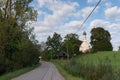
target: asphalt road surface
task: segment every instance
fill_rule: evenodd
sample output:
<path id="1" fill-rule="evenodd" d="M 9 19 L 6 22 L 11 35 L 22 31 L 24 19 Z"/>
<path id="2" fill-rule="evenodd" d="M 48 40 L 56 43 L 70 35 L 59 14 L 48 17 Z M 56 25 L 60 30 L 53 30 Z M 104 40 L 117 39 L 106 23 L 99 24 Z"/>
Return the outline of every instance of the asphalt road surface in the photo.
<path id="1" fill-rule="evenodd" d="M 58 71 L 56 67 L 51 63 L 47 62 L 42 62 L 40 67 L 37 68 L 31 71 L 24 74 L 13 79 L 11 80 L 65 80 L 63 76 L 61 76 L 61 75 Z"/>

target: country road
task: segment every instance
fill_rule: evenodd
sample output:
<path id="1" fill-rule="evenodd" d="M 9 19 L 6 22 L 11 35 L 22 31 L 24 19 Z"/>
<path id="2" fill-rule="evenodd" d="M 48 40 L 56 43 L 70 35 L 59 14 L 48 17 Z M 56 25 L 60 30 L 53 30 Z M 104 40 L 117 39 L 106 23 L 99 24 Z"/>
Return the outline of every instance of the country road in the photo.
<path id="1" fill-rule="evenodd" d="M 24 74 L 13 79 L 11 80 L 65 80 L 58 71 L 54 64 L 47 62 L 43 62 L 40 64 L 42 65 L 37 68 L 31 71 Z"/>

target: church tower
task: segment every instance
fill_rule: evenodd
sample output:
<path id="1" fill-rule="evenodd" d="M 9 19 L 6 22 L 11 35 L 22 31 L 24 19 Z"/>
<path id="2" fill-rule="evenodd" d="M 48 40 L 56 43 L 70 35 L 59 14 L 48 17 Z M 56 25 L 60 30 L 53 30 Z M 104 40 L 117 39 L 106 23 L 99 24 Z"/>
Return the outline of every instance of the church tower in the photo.
<path id="1" fill-rule="evenodd" d="M 79 51 L 80 51 L 84 53 L 88 52 L 90 49 L 90 47 L 87 41 L 86 36 L 86 32 L 83 32 L 83 41 L 81 45 L 80 46 Z"/>

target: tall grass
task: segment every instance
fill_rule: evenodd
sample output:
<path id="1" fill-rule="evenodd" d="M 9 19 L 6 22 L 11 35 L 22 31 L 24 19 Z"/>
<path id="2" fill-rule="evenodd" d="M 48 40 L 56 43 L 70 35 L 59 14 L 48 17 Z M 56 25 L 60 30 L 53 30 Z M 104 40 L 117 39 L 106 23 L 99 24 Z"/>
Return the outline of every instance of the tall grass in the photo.
<path id="1" fill-rule="evenodd" d="M 117 55 L 120 55 L 120 54 L 116 54 L 108 53 L 103 52 L 103 53 L 92 54 L 82 55 L 82 57 L 80 57 L 77 59 L 74 58 L 68 61 L 62 62 L 61 64 L 66 71 L 74 76 L 78 77 L 82 77 L 86 80 L 120 80 L 120 69 L 118 68 L 120 63 L 117 62 L 117 63 L 118 64 L 114 63 L 117 59 L 118 61 L 120 57 Z M 95 56 L 97 55 L 98 57 Z M 104 53 L 106 54 L 103 54 Z M 99 56 L 100 55 L 102 56 Z"/>
<path id="2" fill-rule="evenodd" d="M 63 77 L 64 75 L 65 80 L 84 80 L 82 78 L 76 77 L 66 71 L 61 64 L 61 62 L 64 62 L 62 61 L 61 61 L 56 60 L 52 61 L 56 66 L 59 71 L 62 75 Z"/>
<path id="3" fill-rule="evenodd" d="M 120 75 L 120 71 L 115 70 L 112 66 L 109 60 L 110 59 L 106 59 L 106 61 L 104 62 L 100 62 L 97 66 L 92 63 L 93 62 L 89 63 L 90 62 L 86 63 L 82 62 L 78 62 L 74 59 L 71 60 L 67 62 L 68 63 L 62 64 L 62 65 L 66 71 L 67 71 L 74 76 L 78 77 L 82 77 L 86 80 L 120 80 L 120 76 L 118 75 Z"/>
<path id="4" fill-rule="evenodd" d="M 93 64 L 96 64 L 96 66 L 99 62 L 100 59 L 102 62 L 106 61 L 106 57 L 110 58 L 108 59 L 111 60 L 111 65 L 116 67 L 120 67 L 120 51 L 105 51 L 103 52 L 99 52 L 91 54 L 86 54 L 82 55 L 77 58 L 78 61 L 93 62 Z M 83 60 L 82 61 L 82 59 L 83 59 Z"/>

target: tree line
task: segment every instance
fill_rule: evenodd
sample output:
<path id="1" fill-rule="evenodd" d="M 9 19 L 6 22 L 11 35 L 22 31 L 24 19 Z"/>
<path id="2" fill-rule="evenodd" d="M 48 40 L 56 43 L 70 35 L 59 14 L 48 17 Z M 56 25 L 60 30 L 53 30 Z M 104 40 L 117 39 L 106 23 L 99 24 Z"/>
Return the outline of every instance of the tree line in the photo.
<path id="1" fill-rule="evenodd" d="M 30 66 L 38 63 L 38 58 L 40 50 L 39 51 L 40 46 L 35 38 L 35 34 L 33 32 L 34 27 L 31 27 L 29 23 L 32 22 L 36 21 L 37 15 L 37 11 L 32 7 L 28 5 L 34 0 L 1 0 L 0 3 L 0 74 L 1 74 L 18 69 L 28 66 Z"/>
<path id="2" fill-rule="evenodd" d="M 69 56 L 69 57 L 73 57 L 73 56 L 81 54 L 83 52 L 79 52 L 79 48 L 82 42 L 83 41 L 79 40 L 79 35 L 75 33 L 71 33 L 66 35 L 64 38 L 64 40 L 61 36 L 61 35 L 55 32 L 54 33 L 53 35 L 48 37 L 46 42 L 43 44 L 41 44 L 42 48 L 44 45 L 44 49 L 41 54 L 42 54 L 43 57 L 48 59 L 55 58 L 56 58 L 57 54 L 58 56 L 61 51 L 62 51 L 70 55 Z M 96 27 L 98 28 L 93 28 L 91 31 L 90 42 L 91 48 L 89 52 L 93 53 L 99 51 L 112 51 L 113 49 L 112 45 L 110 41 L 111 40 L 111 36 L 109 32 L 110 31 L 108 31 L 101 27 Z"/>
<path id="3" fill-rule="evenodd" d="M 48 37 L 46 42 L 48 54 L 46 56 L 49 58 L 56 58 L 57 55 L 62 51 L 70 55 L 68 56 L 70 57 L 74 55 L 74 53 L 77 54 L 79 53 L 79 46 L 82 42 L 79 40 L 79 36 L 77 34 L 73 33 L 68 34 L 64 37 L 64 41 L 63 41 L 61 36 L 59 36 L 61 35 L 55 32 L 53 35 L 54 36 L 49 37 L 51 36 Z"/>

